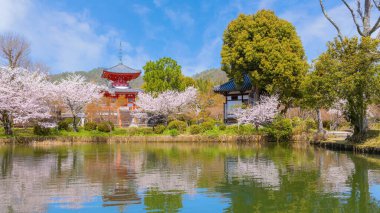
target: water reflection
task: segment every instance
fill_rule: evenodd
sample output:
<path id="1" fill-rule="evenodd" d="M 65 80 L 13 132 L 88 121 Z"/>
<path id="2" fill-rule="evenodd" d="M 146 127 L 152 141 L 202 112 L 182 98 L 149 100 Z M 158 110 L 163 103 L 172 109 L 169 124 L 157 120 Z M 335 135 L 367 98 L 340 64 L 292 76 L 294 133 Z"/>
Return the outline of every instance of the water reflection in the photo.
<path id="1" fill-rule="evenodd" d="M 284 211 L 295 212 L 331 212 L 335 211 L 356 212 L 380 212 L 380 158 L 359 156 L 305 147 L 290 147 L 290 145 L 272 145 L 268 147 L 258 147 L 221 144 L 161 144 L 135 144 L 91 144 L 68 146 L 0 146 L 0 210 L 7 212 L 46 212 L 86 210 L 90 212 L 102 208 L 111 212 L 139 212 L 144 211 L 175 212 L 179 211 L 272 212 Z"/>

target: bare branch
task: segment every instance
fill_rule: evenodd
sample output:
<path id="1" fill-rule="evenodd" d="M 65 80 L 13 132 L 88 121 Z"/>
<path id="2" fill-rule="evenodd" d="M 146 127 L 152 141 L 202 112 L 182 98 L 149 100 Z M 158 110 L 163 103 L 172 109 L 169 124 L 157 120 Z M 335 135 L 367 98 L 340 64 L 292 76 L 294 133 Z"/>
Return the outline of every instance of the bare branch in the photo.
<path id="1" fill-rule="evenodd" d="M 373 0 L 373 3 L 378 10 L 380 10 L 380 0 L 375 1 L 377 0 Z"/>
<path id="2" fill-rule="evenodd" d="M 327 20 L 334 26 L 337 31 L 338 35 L 338 37 L 342 42 L 343 40 L 343 36 L 340 29 L 336 23 L 329 17 L 326 11 L 323 3 L 322 0 L 319 0 L 322 11 Z"/>
<path id="3" fill-rule="evenodd" d="M 366 36 L 361 29 L 359 24 L 358 24 L 356 16 L 354 11 L 351 7 L 347 2 L 346 0 L 341 0 L 349 10 L 352 16 L 354 22 L 356 26 L 358 33 L 362 36 Z"/>
<path id="4" fill-rule="evenodd" d="M 379 17 L 376 22 L 375 24 L 369 32 L 369 36 L 370 35 L 380 28 L 380 17 Z"/>
<path id="5" fill-rule="evenodd" d="M 22 36 L 12 33 L 8 33 L 0 35 L 0 57 L 8 61 L 8 66 L 12 67 L 13 68 L 21 66 L 28 61 L 28 57 L 30 52 L 30 45 Z"/>
<path id="6" fill-rule="evenodd" d="M 361 9 L 361 0 L 357 0 L 357 11 L 362 21 L 364 21 L 364 18 L 363 13 Z"/>

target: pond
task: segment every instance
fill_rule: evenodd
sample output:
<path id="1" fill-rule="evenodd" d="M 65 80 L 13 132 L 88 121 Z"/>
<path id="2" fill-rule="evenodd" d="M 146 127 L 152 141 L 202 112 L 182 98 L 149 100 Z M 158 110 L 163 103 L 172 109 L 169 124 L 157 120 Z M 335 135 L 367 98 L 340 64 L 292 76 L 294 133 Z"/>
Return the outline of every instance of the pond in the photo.
<path id="1" fill-rule="evenodd" d="M 380 212 L 380 158 L 373 156 L 353 155 L 348 153 L 329 151 L 308 146 L 281 144 L 241 146 L 230 144 L 160 143 L 130 143 L 126 144 L 40 145 L 29 146 L 9 145 L 0 146 L 0 212 L 7 212 L 223 212 Z"/>

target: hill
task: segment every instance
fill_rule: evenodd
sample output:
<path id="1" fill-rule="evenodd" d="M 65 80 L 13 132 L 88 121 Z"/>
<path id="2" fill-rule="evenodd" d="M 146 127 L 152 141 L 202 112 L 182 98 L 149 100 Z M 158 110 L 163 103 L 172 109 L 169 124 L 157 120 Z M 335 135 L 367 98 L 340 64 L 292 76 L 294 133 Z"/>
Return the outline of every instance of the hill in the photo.
<path id="1" fill-rule="evenodd" d="M 49 77 L 51 81 L 59 81 L 69 75 L 73 73 L 82 75 L 89 81 L 95 83 L 104 85 L 106 84 L 106 80 L 101 78 L 101 76 L 103 68 L 96 68 L 89 71 L 83 71 L 65 72 L 57 74 L 50 75 Z M 199 79 L 207 80 L 213 83 L 214 85 L 223 83 L 227 81 L 228 81 L 227 74 L 219 69 L 209 69 L 196 74 L 191 77 L 196 80 Z M 141 88 L 143 81 L 142 74 L 141 76 L 134 80 L 130 82 L 131 87 L 136 88 Z"/>
<path id="2" fill-rule="evenodd" d="M 201 79 L 206 80 L 207 80 L 211 82 L 215 85 L 224 83 L 228 81 L 228 78 L 225 72 L 219 69 L 209 69 L 196 74 L 191 77 L 195 80 Z"/>
<path id="3" fill-rule="evenodd" d="M 104 68 L 96 68 L 89 71 L 82 71 L 66 72 L 55 74 L 49 76 L 50 80 L 54 82 L 55 81 L 59 81 L 69 75 L 74 73 L 77 74 L 84 76 L 87 80 L 87 81 L 103 85 L 107 85 L 106 84 L 107 81 L 105 79 L 101 78 L 102 72 Z M 141 88 L 143 81 L 142 76 L 141 76 L 136 79 L 130 82 L 131 87 L 136 88 Z"/>

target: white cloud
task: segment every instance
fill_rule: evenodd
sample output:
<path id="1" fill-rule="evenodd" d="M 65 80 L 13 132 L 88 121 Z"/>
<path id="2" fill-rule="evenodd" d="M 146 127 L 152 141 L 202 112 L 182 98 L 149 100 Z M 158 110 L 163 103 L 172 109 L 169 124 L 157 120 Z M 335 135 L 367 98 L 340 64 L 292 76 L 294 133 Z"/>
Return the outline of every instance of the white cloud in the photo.
<path id="1" fill-rule="evenodd" d="M 134 4 L 133 7 L 133 11 L 138 14 L 138 15 L 143 16 L 147 15 L 150 11 L 150 8 L 140 4 Z"/>
<path id="2" fill-rule="evenodd" d="M 60 11 L 38 4 L 38 2 L 31 0 L 14 1 L 10 0 L 0 0 L 0 20 L 0 33 L 9 31 L 16 32 L 25 36 L 31 42 L 32 56 L 33 59 L 47 64 L 55 72 L 82 70 L 88 70 L 96 67 L 109 65 L 110 61 L 113 61 L 113 55 L 117 57 L 117 48 L 111 56 L 108 51 L 113 44 L 117 43 L 121 40 L 118 32 L 111 29 L 104 33 L 97 33 L 97 23 L 90 18 L 87 11 L 77 14 Z"/>
<path id="3" fill-rule="evenodd" d="M 195 58 L 195 59 L 188 61 L 184 60 L 184 67 L 183 65 L 184 74 L 189 75 L 193 75 L 200 72 L 211 68 L 215 68 L 220 66 L 218 63 L 216 66 L 215 61 L 219 61 L 220 57 L 220 48 L 222 44 L 222 38 L 220 37 L 215 37 L 205 42 L 199 52 Z"/>
<path id="4" fill-rule="evenodd" d="M 305 8 L 295 8 L 292 10 L 288 10 L 278 16 L 285 19 L 289 21 L 295 25 L 298 33 L 300 36 L 307 53 L 309 60 L 313 60 L 320 54 L 325 51 L 327 42 L 331 40 L 338 35 L 335 29 L 327 19 L 323 16 L 322 12 L 317 13 L 317 15 L 308 13 L 307 7 L 310 7 L 310 5 L 305 6 Z M 346 8 L 342 3 L 336 6 L 331 8 L 327 8 L 327 12 L 339 26 L 343 34 L 348 37 L 357 35 L 356 30 L 354 26 L 350 15 Z M 314 7 L 319 11 L 319 4 L 315 4 Z"/>
<path id="5" fill-rule="evenodd" d="M 274 4 L 276 0 L 260 0 L 258 7 L 258 9 L 270 9 Z"/>
<path id="6" fill-rule="evenodd" d="M 194 20 L 192 16 L 187 12 L 181 11 L 176 11 L 169 9 L 165 9 L 165 14 L 174 25 L 176 28 L 185 27 L 189 27 L 193 26 L 194 22 Z"/>

